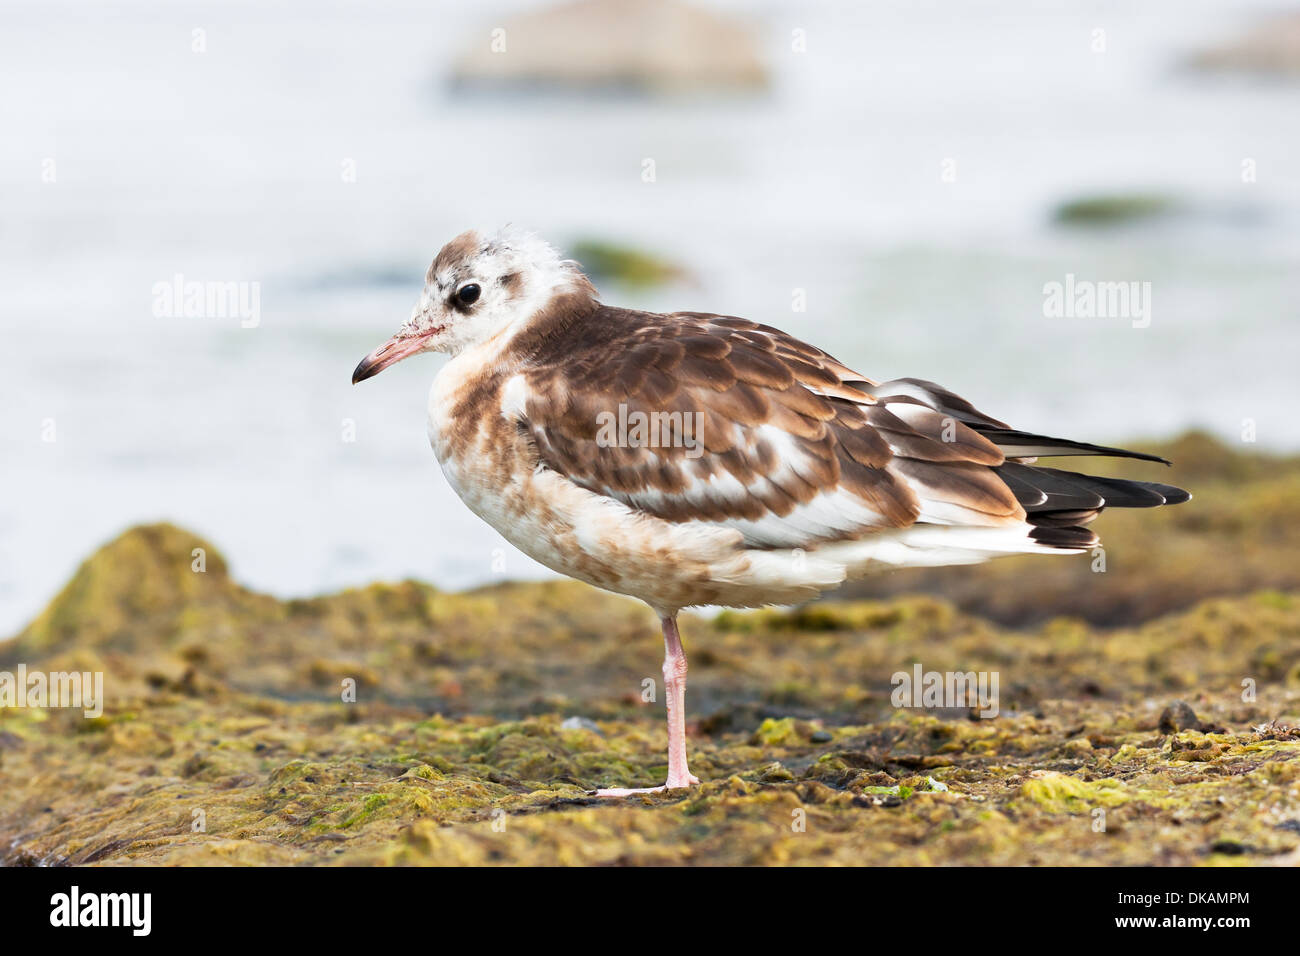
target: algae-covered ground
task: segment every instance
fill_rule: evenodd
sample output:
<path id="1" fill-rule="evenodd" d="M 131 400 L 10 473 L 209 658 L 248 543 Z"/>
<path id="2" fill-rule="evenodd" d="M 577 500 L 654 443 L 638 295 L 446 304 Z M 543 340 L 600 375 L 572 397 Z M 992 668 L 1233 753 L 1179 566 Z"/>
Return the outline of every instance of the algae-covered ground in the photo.
<path id="1" fill-rule="evenodd" d="M 134 528 L 93 555 L 39 618 L 0 652 L 0 670 L 104 672 L 104 714 L 24 707 L 0 708 L 0 863 L 31 864 L 1297 864 L 1300 855 L 1300 595 L 1293 593 L 1300 480 L 1295 461 L 1231 452 L 1192 436 L 1205 480 L 1194 503 L 1152 514 L 1145 530 L 1110 512 L 1100 522 L 1111 560 L 1105 573 L 1088 569 L 1067 589 L 1048 558 L 1009 572 L 976 568 L 1006 594 L 997 613 L 1034 622 L 1011 628 L 931 595 L 819 603 L 798 609 L 682 617 L 691 670 L 687 697 L 692 769 L 705 783 L 697 789 L 610 802 L 587 795 L 593 787 L 657 785 L 666 774 L 658 626 L 644 606 L 570 582 L 512 585 L 450 595 L 420 583 L 381 584 L 316 599 L 280 601 L 236 585 L 213 545 L 168 524 Z M 997 674 L 997 717 L 980 718 L 975 707 L 896 708 L 893 674 L 922 670 Z M 1089 587 L 1095 604 L 1142 593 L 1145 580 L 1173 610 L 1149 618 L 1141 601 L 1126 604 L 1120 626 L 1102 627 L 1076 614 L 1042 620 L 1042 609 Z M 1199 533 L 1227 549 L 1208 555 L 1196 549 Z"/>

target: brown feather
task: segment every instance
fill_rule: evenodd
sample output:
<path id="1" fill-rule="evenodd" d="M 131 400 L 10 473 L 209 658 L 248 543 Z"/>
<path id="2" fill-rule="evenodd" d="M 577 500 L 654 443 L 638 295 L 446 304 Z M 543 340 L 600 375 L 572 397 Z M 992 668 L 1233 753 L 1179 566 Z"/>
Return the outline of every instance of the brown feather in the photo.
<path id="1" fill-rule="evenodd" d="M 1022 512 L 1014 495 L 989 466 L 1002 464 L 1002 455 L 987 438 L 927 406 L 889 407 L 867 392 L 872 382 L 818 349 L 770 327 L 735 317 L 690 313 L 662 315 L 605 307 L 575 296 L 546 310 L 514 344 L 515 357 L 526 378 L 528 399 L 522 423 L 534 442 L 539 462 L 586 488 L 617 498 L 637 510 L 671 521 L 789 520 L 813 542 L 851 539 L 873 530 L 905 527 L 915 522 L 922 509 L 913 485 L 970 511 L 973 522 L 994 524 Z M 653 428 L 649 447 L 603 447 L 599 441 L 598 416 L 618 416 L 621 406 L 626 416 L 668 414 L 701 427 L 695 448 L 655 445 Z M 846 494 L 858 507 L 801 516 L 796 510 L 830 493 Z M 954 406 L 961 400 L 945 392 L 943 401 Z"/>

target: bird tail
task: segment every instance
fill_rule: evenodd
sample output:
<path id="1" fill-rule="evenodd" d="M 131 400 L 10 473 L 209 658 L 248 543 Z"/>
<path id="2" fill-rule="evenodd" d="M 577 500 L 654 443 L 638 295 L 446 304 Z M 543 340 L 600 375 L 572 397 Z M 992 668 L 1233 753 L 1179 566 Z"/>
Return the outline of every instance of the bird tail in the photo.
<path id="1" fill-rule="evenodd" d="M 959 421 L 995 445 L 1007 460 L 993 468 L 1025 510 L 1032 541 L 1047 548 L 1077 551 L 1099 544 L 1099 537 L 1086 527 L 1106 507 L 1145 508 L 1184 502 L 1192 497 L 1183 489 L 1161 483 L 1101 477 L 1034 465 L 1039 457 L 1096 456 L 1123 458 L 1170 464 L 1167 459 L 1146 453 L 1047 436 L 1015 429 L 975 408 L 970 402 L 937 384 L 918 378 L 903 378 L 877 384 L 863 383 L 858 386 L 882 401 L 913 402 L 925 405 Z"/>
<path id="2" fill-rule="evenodd" d="M 1099 537 L 1085 526 L 1107 507 L 1130 508 L 1148 508 L 1185 502 L 1191 498 L 1190 493 L 1174 486 L 1161 483 L 1094 476 L 1010 460 L 993 469 L 1013 493 L 1026 512 L 1026 520 L 1033 526 L 1030 535 L 1033 540 L 1046 546 L 1072 549 L 1087 548 L 1099 543 Z M 1137 457 L 1135 452 L 1125 457 Z"/>

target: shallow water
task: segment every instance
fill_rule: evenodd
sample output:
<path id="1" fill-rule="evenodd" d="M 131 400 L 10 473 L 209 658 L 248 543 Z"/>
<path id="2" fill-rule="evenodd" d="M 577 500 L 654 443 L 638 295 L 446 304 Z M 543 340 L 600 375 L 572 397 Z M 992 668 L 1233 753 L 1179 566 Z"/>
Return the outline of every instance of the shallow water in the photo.
<path id="1" fill-rule="evenodd" d="M 450 588 L 542 573 L 454 500 L 424 440 L 424 399 L 437 362 L 413 360 L 353 389 L 350 370 L 408 314 L 428 260 L 444 240 L 467 226 L 517 221 L 562 244 L 585 237 L 623 241 L 684 263 L 695 281 L 648 293 L 605 286 L 606 299 L 633 306 L 726 311 L 785 326 L 876 378 L 914 375 L 939 380 L 1019 426 L 1104 441 L 1203 427 L 1233 438 L 1251 418 L 1265 447 L 1300 446 L 1300 420 L 1292 414 L 1300 253 L 1300 92 L 1295 85 L 1198 76 L 1179 67 L 1187 52 L 1234 33 L 1271 4 L 1158 2 L 1103 11 L 991 1 L 975 7 L 768 3 L 752 16 L 773 64 L 773 92 L 754 100 L 676 101 L 458 98 L 444 84 L 449 57 L 499 22 L 514 5 L 252 3 L 116 4 L 116 10 L 46 1 L 5 5 L 0 41 L 7 91 L 0 108 L 3 365 L 0 634 L 20 628 L 95 545 L 135 521 L 169 518 L 206 534 L 225 551 L 241 580 L 286 595 L 412 575 Z M 1151 320 L 1045 318 L 1043 285 L 1066 278 L 1151 282 Z M 260 321 L 154 317 L 154 287 L 179 273 L 190 279 L 260 283 Z M 1082 194 L 1166 191 L 1187 211 L 1143 228 L 1072 230 L 1051 224 L 1055 204 Z M 792 28 L 808 30 L 808 53 L 789 52 Z M 1094 28 L 1106 29 L 1107 53 L 1088 50 Z M 1255 160 L 1259 180 L 1242 183 L 1242 160 Z M 206 53 L 191 52 L 193 29 L 206 30 Z M 656 182 L 641 181 L 643 159 L 656 160 Z M 807 312 L 792 311 L 793 289 L 806 290 Z"/>

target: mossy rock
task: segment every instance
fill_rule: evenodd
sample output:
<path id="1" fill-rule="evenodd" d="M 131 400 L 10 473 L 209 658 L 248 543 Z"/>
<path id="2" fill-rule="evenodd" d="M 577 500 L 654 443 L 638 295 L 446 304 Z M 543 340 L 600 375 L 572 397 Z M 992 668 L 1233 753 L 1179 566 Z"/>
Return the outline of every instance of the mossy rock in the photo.
<path id="1" fill-rule="evenodd" d="M 1144 221 L 1167 216 L 1180 210 L 1180 204 L 1173 198 L 1165 195 L 1136 193 L 1082 197 L 1064 202 L 1056 208 L 1053 218 L 1059 223 L 1071 225 L 1098 226 L 1109 226 Z"/>

